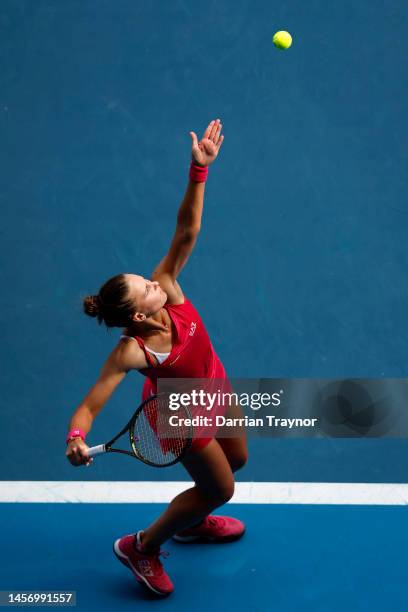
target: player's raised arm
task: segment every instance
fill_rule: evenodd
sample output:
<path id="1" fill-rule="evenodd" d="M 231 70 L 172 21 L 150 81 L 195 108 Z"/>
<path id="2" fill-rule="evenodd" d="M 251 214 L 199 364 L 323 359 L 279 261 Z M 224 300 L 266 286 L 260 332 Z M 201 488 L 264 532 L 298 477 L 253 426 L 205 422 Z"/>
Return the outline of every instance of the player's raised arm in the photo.
<path id="1" fill-rule="evenodd" d="M 200 229 L 204 199 L 205 182 L 208 171 L 208 166 L 216 159 L 224 138 L 221 134 L 222 125 L 219 119 L 210 122 L 204 133 L 202 140 L 199 143 L 195 132 L 190 132 L 192 139 L 192 161 L 188 186 L 177 215 L 176 229 L 167 254 L 160 262 L 153 272 L 152 279 L 159 281 L 163 288 L 170 292 L 175 289 L 182 292 L 175 280 L 186 263 L 194 247 Z"/>

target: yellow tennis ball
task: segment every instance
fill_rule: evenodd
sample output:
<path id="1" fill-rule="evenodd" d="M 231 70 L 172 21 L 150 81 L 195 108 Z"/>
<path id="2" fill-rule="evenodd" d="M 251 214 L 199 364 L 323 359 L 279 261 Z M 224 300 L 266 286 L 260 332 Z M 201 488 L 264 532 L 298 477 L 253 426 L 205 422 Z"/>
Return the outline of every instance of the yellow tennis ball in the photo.
<path id="1" fill-rule="evenodd" d="M 282 49 L 287 49 L 291 46 L 292 42 L 292 36 L 286 31 L 279 31 L 274 34 L 273 38 L 273 42 L 277 48 Z"/>

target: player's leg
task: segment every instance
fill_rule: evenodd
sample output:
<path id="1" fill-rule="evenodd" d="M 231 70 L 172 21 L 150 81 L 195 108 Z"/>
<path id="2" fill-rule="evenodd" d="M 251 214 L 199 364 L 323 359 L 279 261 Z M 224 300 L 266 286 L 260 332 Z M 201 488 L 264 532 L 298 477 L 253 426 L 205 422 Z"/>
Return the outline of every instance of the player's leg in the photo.
<path id="1" fill-rule="evenodd" d="M 217 438 L 217 440 L 223 450 L 230 465 L 232 472 L 235 472 L 240 469 L 246 464 L 248 457 L 248 451 L 246 437 L 241 437 L 237 438 Z"/>
<path id="2" fill-rule="evenodd" d="M 183 461 L 183 465 L 195 482 L 195 486 L 183 492 L 174 498 L 165 511 L 156 521 L 143 532 L 141 536 L 143 545 L 147 550 L 156 548 L 176 533 L 198 523 L 202 519 L 217 507 L 225 503 L 232 497 L 234 490 L 234 477 L 229 463 L 225 454 L 217 440 L 213 439 L 201 451 L 188 453 Z"/>
<path id="3" fill-rule="evenodd" d="M 220 433 L 220 436 L 227 431 L 231 431 L 235 436 L 226 438 L 220 437 L 216 438 L 224 452 L 230 465 L 232 471 L 234 472 L 240 469 L 246 464 L 248 457 L 247 438 L 245 426 L 237 426 L 232 429 L 231 430 L 225 426 Z M 241 408 L 237 404 L 232 402 L 227 408 L 225 416 L 229 419 L 238 419 L 244 417 L 244 414 Z"/>
<path id="4" fill-rule="evenodd" d="M 176 533 L 173 537 L 176 541 L 187 543 L 199 540 L 222 542 L 227 542 L 235 540 L 241 537 L 245 531 L 245 526 L 243 522 L 230 516 L 211 515 L 205 515 L 198 523 L 192 525 L 188 528 Z M 243 437 L 218 439 L 217 440 L 225 454 L 232 472 L 243 466 L 246 461 L 247 453 L 245 434 Z"/>

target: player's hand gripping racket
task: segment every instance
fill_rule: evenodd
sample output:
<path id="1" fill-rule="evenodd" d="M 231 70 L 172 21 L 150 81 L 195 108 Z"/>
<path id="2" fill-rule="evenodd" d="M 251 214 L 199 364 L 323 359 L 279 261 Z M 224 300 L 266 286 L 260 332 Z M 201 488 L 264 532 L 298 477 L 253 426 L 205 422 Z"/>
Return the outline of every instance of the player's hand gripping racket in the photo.
<path id="1" fill-rule="evenodd" d="M 87 451 L 89 457 L 108 452 L 114 452 L 126 454 L 138 459 L 147 464 L 156 467 L 164 467 L 172 465 L 181 460 L 191 446 L 193 434 L 193 429 L 191 425 L 184 425 L 185 419 L 191 419 L 191 412 L 185 407 L 180 407 L 177 412 L 178 421 L 181 425 L 171 426 L 169 420 L 172 414 L 169 408 L 168 394 L 152 395 L 141 404 L 126 426 L 113 438 L 107 443 L 91 447 Z M 132 450 L 125 450 L 111 447 L 113 443 L 128 431 Z"/>

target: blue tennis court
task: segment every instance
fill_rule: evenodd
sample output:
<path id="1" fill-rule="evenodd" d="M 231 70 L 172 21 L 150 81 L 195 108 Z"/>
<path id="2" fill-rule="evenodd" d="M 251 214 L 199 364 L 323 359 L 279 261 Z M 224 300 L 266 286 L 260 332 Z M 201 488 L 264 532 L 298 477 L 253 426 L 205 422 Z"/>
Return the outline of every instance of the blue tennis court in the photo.
<path id="1" fill-rule="evenodd" d="M 210 599 L 215 610 L 221 610 L 226 604 L 241 609 L 261 610 L 273 604 L 279 610 L 343 610 L 350 607 L 357 611 L 391 609 L 404 609 L 407 603 L 406 588 L 407 573 L 403 550 L 407 547 L 406 508 L 386 506 L 292 505 L 234 505 L 219 511 L 232 513 L 245 521 L 248 530 L 242 540 L 228 544 L 178 544 L 170 541 L 164 548 L 171 553 L 165 564 L 177 587 L 171 597 L 160 602 L 138 585 L 128 570 L 119 564 L 111 552 L 110 542 L 122 535 L 134 531 L 146 518 L 153 519 L 164 506 L 150 505 L 92 504 L 6 504 L 2 506 L 2 516 L 8 527 L 3 539 L 3 550 L 7 558 L 2 573 L 2 588 L 13 590 L 75 590 L 79 609 L 97 609 L 108 610 L 118 606 L 124 609 L 145 609 L 153 604 L 164 609 L 178 609 L 193 599 L 196 610 L 206 610 Z"/>
<path id="2" fill-rule="evenodd" d="M 82 297 L 95 292 L 107 278 L 122 272 L 148 276 L 167 251 L 188 179 L 192 130 L 200 137 L 210 119 L 221 117 L 225 139 L 219 157 L 209 169 L 200 237 L 178 282 L 202 317 L 218 355 L 232 378 L 343 378 L 402 379 L 406 377 L 407 247 L 406 101 L 407 13 L 403 1 L 287 2 L 173 2 L 4 0 L 0 6 L 1 124 L 1 295 L 1 459 L 0 514 L 3 526 L 3 556 L 0 591 L 76 591 L 78 609 L 147 608 L 179 609 L 190 603 L 197 609 L 276 610 L 398 610 L 407 608 L 407 439 L 249 439 L 249 461 L 236 475 L 236 495 L 216 513 L 235 516 L 246 523 L 244 538 L 226 545 L 166 543 L 166 567 L 176 586 L 171 597 L 158 601 L 145 593 L 112 553 L 113 540 L 147 525 L 164 509 L 173 492 L 187 485 L 188 474 L 178 465 L 159 471 L 124 456 L 98 457 L 90 469 L 69 465 L 64 452 L 69 418 L 94 381 L 121 332 L 98 326 L 82 313 Z M 139 403 L 143 379 L 132 371 L 121 384 L 93 424 L 89 444 L 97 444 L 125 423 Z M 271 38 L 278 29 L 290 31 L 294 43 L 286 52 L 276 49 Z"/>

